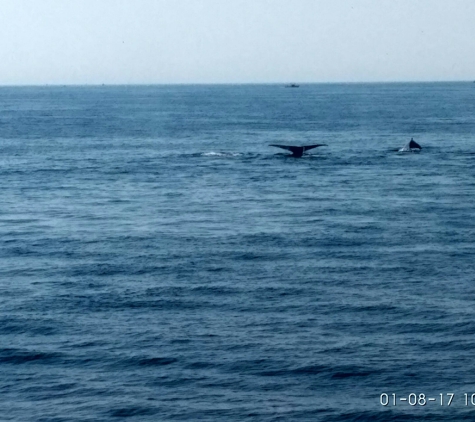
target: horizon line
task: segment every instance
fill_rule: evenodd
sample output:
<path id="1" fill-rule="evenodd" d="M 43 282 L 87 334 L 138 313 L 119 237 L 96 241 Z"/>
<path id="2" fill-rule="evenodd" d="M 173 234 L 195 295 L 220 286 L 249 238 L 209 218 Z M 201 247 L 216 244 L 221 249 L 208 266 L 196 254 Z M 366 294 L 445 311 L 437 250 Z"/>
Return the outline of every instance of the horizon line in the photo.
<path id="1" fill-rule="evenodd" d="M 248 85 L 287 85 L 291 84 L 306 85 L 331 85 L 382 84 L 414 84 L 453 83 L 475 83 L 475 80 L 463 79 L 458 80 L 398 80 L 376 81 L 322 81 L 318 82 L 312 81 L 288 81 L 266 82 L 133 82 L 129 83 L 121 82 L 112 82 L 74 83 L 61 83 L 57 82 L 47 83 L 24 83 L 0 84 L 0 87 L 64 87 L 90 87 L 113 86 L 202 86 Z"/>

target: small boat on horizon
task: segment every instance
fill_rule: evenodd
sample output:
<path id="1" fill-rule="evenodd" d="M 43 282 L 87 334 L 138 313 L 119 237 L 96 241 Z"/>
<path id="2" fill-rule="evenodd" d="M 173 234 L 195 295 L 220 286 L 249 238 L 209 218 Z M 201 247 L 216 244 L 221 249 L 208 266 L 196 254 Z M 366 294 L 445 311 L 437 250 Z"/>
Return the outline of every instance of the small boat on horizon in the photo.
<path id="1" fill-rule="evenodd" d="M 286 85 L 286 88 L 298 88 L 299 86 L 299 84 L 293 83 Z"/>

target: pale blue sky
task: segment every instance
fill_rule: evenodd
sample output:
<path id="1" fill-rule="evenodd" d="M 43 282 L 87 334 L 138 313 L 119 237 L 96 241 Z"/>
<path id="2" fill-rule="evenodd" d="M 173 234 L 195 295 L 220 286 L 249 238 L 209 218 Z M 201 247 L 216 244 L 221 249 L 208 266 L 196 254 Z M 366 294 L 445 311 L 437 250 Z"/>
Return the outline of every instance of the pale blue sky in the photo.
<path id="1" fill-rule="evenodd" d="M 475 80 L 475 0 L 0 0 L 0 85 L 17 84 L 217 83 L 326 82 Z"/>

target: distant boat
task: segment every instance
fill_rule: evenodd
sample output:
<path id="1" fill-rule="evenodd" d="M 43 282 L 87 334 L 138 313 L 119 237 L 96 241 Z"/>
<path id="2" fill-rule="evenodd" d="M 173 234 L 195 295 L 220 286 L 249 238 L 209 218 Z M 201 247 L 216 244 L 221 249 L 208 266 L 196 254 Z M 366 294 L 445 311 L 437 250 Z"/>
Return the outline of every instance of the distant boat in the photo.
<path id="1" fill-rule="evenodd" d="M 298 88 L 299 86 L 299 85 L 295 83 L 290 83 L 292 84 L 286 85 L 286 88 Z"/>

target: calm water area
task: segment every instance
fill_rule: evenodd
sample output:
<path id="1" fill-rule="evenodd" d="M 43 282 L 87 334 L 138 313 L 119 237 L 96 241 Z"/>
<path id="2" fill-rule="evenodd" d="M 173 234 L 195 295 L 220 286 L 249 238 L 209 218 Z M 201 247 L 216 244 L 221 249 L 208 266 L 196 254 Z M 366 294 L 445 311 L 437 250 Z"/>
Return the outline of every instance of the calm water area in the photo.
<path id="1" fill-rule="evenodd" d="M 147 421 L 447 421 L 475 420 L 475 406 L 469 403 L 475 387 L 475 83 L 356 84 L 304 84 L 289 90 L 283 85 L 88 86 L 0 87 L 0 420 L 20 422 Z M 324 143 L 300 159 L 268 144 L 306 145 Z M 398 152 L 412 137 L 422 146 L 421 152 Z"/>

